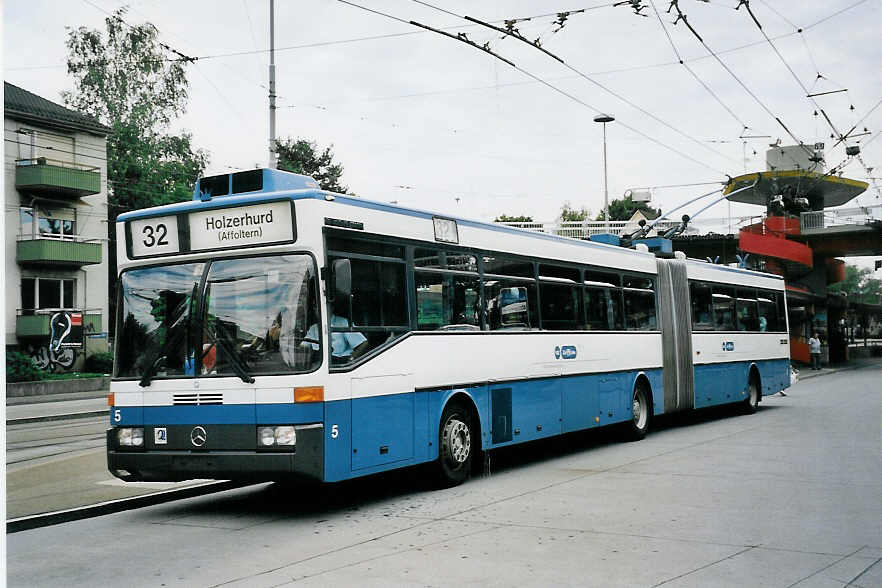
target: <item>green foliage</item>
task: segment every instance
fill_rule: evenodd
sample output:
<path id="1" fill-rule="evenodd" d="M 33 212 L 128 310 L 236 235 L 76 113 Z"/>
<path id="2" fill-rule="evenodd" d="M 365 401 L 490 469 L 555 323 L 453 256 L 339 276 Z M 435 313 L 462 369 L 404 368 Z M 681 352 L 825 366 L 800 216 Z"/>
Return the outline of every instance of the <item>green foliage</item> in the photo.
<path id="1" fill-rule="evenodd" d="M 149 23 L 129 26 L 122 21 L 127 9 L 121 8 L 105 20 L 106 32 L 80 27 L 68 30 L 68 72 L 74 79 L 74 90 L 62 94 L 65 104 L 75 110 L 93 116 L 111 129 L 108 136 L 107 155 L 109 204 L 120 210 L 133 209 L 185 200 L 191 196 L 193 184 L 207 164 L 207 153 L 192 147 L 190 134 L 173 135 L 166 133 L 171 122 L 184 113 L 188 96 L 183 60 L 159 43 L 157 27 Z"/>
<path id="2" fill-rule="evenodd" d="M 850 301 L 877 304 L 882 303 L 882 280 L 873 278 L 873 271 L 868 268 L 861 268 L 851 265 L 846 265 L 845 272 L 845 279 L 838 283 L 828 286 L 828 292 L 842 294 L 846 294 Z"/>
<path id="3" fill-rule="evenodd" d="M 534 222 L 532 216 L 510 216 L 503 214 L 495 218 L 493 222 L 498 222 L 527 223 Z"/>
<path id="4" fill-rule="evenodd" d="M 562 206 L 561 210 L 560 219 L 563 222 L 572 222 L 583 221 L 589 218 L 591 211 L 584 207 L 584 206 L 577 210 L 578 209 L 573 208 L 569 201 L 565 201 Z"/>
<path id="5" fill-rule="evenodd" d="M 46 374 L 37 368 L 31 357 L 23 353 L 15 351 L 8 351 L 6 355 L 6 378 L 9 383 L 19 382 L 36 381 L 42 380 L 46 378 Z"/>
<path id="6" fill-rule="evenodd" d="M 113 354 L 110 352 L 98 352 L 87 357 L 84 363 L 84 371 L 89 372 L 107 374 L 112 372 L 113 362 Z"/>
<path id="7" fill-rule="evenodd" d="M 340 193 L 347 193 L 348 188 L 339 183 L 343 172 L 343 165 L 333 162 L 333 153 L 330 146 L 321 151 L 315 142 L 300 138 L 296 139 L 289 138 L 276 141 L 276 149 L 278 157 L 278 169 L 310 176 L 317 181 L 323 190 Z"/>
<path id="8" fill-rule="evenodd" d="M 654 219 L 661 215 L 661 209 L 655 209 L 644 202 L 633 202 L 631 195 L 621 199 L 615 199 L 609 202 L 609 212 L 611 221 L 628 221 L 633 215 L 635 211 L 640 210 L 649 220 Z M 605 220 L 605 215 L 602 210 L 595 219 L 601 221 Z"/>

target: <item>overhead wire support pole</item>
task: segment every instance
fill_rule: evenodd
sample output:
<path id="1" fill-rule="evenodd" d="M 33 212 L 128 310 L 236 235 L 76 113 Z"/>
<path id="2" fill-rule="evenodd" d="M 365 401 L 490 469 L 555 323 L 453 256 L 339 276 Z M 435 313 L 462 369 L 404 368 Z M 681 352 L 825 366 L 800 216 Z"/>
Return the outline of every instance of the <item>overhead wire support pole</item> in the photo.
<path id="1" fill-rule="evenodd" d="M 275 67 L 274 55 L 275 51 L 274 44 L 274 0 L 270 0 L 270 43 L 269 84 L 269 166 L 272 170 L 277 168 L 276 144 L 276 90 Z"/>

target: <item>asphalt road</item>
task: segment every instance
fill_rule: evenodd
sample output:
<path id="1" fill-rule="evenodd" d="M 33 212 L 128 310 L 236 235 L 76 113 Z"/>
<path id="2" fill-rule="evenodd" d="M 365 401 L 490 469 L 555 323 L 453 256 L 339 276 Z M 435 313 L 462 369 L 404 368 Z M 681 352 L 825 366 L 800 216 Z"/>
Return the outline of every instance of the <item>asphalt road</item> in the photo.
<path id="1" fill-rule="evenodd" d="M 882 450 L 879 443 L 882 412 L 882 367 L 876 366 L 806 380 L 788 391 L 789 397 L 766 397 L 757 415 L 743 416 L 718 410 L 664 423 L 640 443 L 622 443 L 610 432 L 594 432 L 494 453 L 490 474 L 449 490 L 432 490 L 418 469 L 335 485 L 307 488 L 261 485 L 55 526 L 7 535 L 7 570 L 9 586 L 85 586 L 126 584 L 131 586 L 428 585 L 728 586 L 873 587 L 882 585 Z"/>

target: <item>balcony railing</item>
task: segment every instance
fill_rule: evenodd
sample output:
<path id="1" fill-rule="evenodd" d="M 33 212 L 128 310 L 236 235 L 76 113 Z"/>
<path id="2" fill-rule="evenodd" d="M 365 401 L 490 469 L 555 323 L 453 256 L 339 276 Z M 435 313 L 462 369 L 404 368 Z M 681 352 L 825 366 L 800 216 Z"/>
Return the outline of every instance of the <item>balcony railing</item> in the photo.
<path id="1" fill-rule="evenodd" d="M 85 265 L 98 264 L 102 263 L 102 248 L 100 242 L 93 242 L 64 238 L 40 238 L 36 239 L 23 239 L 18 241 L 16 245 L 16 260 L 21 265 L 38 266 L 36 265 L 79 267 Z"/>
<path id="2" fill-rule="evenodd" d="M 99 193 L 101 189 L 100 168 L 92 166 L 88 166 L 40 157 L 41 158 L 16 160 L 16 168 L 15 185 L 17 189 L 55 196 L 77 198 Z"/>
<path id="3" fill-rule="evenodd" d="M 76 309 L 17 309 L 16 324 L 16 336 L 20 338 L 41 337 L 47 337 L 51 336 L 50 322 L 52 315 L 58 312 L 83 313 L 83 330 L 84 334 L 103 332 L 102 325 L 102 311 L 98 309 L 82 310 Z"/>

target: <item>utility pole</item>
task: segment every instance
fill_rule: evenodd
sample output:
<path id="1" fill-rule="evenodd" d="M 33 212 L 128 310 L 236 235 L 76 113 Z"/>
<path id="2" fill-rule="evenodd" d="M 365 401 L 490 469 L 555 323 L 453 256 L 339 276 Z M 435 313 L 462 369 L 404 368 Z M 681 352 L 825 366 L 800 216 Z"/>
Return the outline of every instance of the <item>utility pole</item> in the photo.
<path id="1" fill-rule="evenodd" d="M 276 111 L 276 96 L 275 73 L 274 50 L 274 0 L 270 0 L 270 52 L 269 75 L 269 168 L 277 170 L 276 137 L 275 121 Z"/>

